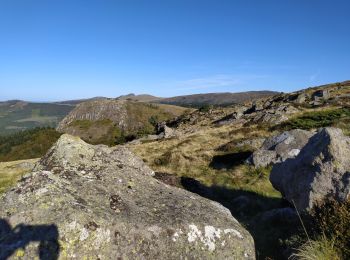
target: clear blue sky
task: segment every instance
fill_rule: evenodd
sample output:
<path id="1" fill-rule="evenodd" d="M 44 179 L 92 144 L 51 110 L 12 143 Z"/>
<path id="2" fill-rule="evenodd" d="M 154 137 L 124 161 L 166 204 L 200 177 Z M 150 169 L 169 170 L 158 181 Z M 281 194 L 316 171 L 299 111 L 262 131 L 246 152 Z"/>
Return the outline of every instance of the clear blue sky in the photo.
<path id="1" fill-rule="evenodd" d="M 128 93 L 148 93 L 160 96 L 170 96 L 195 93 L 256 90 L 267 89 L 287 92 L 314 85 L 350 79 L 350 1 L 327 0 L 158 0 L 0 0 L 0 100 L 17 99 L 49 101 L 99 96 L 113 97 Z"/>

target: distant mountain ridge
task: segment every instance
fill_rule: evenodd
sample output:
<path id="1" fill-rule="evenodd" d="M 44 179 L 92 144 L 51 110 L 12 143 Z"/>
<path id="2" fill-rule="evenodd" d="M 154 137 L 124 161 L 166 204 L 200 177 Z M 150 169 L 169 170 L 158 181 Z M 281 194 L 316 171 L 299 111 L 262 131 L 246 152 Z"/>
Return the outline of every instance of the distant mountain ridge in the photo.
<path id="1" fill-rule="evenodd" d="M 230 93 L 211 93 L 187 95 L 165 98 L 158 97 L 147 94 L 139 94 L 141 95 L 131 94 L 123 95 L 115 98 L 95 97 L 87 99 L 81 99 L 53 102 L 31 102 L 20 100 L 11 100 L 0 102 L 0 135 L 12 133 L 23 130 L 38 127 L 45 127 L 47 126 L 56 127 L 61 120 L 69 114 L 78 104 L 86 102 L 107 100 L 128 101 L 143 103 L 165 104 L 183 107 L 188 107 L 199 108 L 206 105 L 225 106 L 248 103 L 259 99 L 271 97 L 282 93 L 271 91 L 246 91 L 248 92 Z M 325 88 L 333 86 L 340 87 L 344 85 L 348 85 L 349 81 L 334 83 L 304 89 L 297 92 L 307 92 L 311 89 Z"/>
<path id="2" fill-rule="evenodd" d="M 168 104 L 190 107 L 197 107 L 205 105 L 209 105 L 224 106 L 236 104 L 242 104 L 253 100 L 267 97 L 279 94 L 279 92 L 269 91 L 247 91 L 249 92 L 228 93 L 230 92 L 222 93 L 214 93 L 198 94 L 179 96 L 168 98 L 164 98 L 160 100 L 156 101 L 157 103 Z"/>

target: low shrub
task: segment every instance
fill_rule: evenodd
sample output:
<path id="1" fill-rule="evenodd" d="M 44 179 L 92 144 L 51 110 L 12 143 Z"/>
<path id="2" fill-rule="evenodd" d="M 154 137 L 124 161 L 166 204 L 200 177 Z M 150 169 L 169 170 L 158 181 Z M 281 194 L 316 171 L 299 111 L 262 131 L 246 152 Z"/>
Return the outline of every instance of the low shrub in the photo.
<path id="1" fill-rule="evenodd" d="M 318 233 L 324 234 L 330 240 L 334 241 L 334 245 L 339 251 L 345 259 L 350 259 L 350 199 L 342 203 L 332 200 L 328 200 L 325 204 L 315 210 L 314 215 L 314 222 L 313 224 L 316 231 Z"/>

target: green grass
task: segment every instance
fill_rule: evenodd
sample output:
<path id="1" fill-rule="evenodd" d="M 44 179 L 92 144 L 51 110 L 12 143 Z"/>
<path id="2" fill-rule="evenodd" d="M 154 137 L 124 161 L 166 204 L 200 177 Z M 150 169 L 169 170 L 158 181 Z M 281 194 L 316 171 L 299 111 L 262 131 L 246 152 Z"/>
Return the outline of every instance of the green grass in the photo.
<path id="1" fill-rule="evenodd" d="M 0 194 L 7 191 L 10 188 L 14 186 L 23 175 L 24 174 L 30 171 L 31 169 L 30 165 L 34 165 L 34 163 L 38 160 L 27 160 L 25 161 L 20 161 L 0 163 Z M 28 166 L 23 166 L 23 165 L 27 165 Z"/>
<path id="2" fill-rule="evenodd" d="M 350 119 L 350 108 L 339 108 L 337 109 L 330 109 L 321 111 L 307 112 L 295 118 L 289 120 L 278 125 L 273 127 L 272 130 L 284 130 L 299 129 L 303 129 L 307 130 L 314 129 L 322 127 L 334 126 L 341 125 L 342 122 L 348 122 Z M 349 127 L 347 124 L 343 124 L 344 130 L 349 131 Z"/>

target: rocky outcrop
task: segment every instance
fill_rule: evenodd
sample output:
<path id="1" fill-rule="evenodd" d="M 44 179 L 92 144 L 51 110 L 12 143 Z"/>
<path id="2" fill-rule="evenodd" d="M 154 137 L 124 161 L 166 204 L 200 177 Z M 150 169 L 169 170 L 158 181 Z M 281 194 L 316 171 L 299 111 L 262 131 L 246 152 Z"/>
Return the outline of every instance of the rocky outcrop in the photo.
<path id="1" fill-rule="evenodd" d="M 305 145 L 314 133 L 305 130 L 295 129 L 296 130 L 287 131 L 275 136 L 266 139 L 263 144 L 262 147 L 253 153 L 247 161 L 256 167 L 265 167 L 269 165 L 284 161 L 290 158 L 293 158 L 298 155 L 300 151 Z"/>
<path id="2" fill-rule="evenodd" d="M 313 136 L 296 157 L 274 165 L 270 176 L 270 180 L 274 187 L 281 192 L 286 199 L 295 204 L 298 209 L 302 211 L 307 211 L 311 213 L 313 208 L 316 206 L 322 205 L 325 200 L 330 197 L 339 201 L 343 201 L 349 197 L 350 191 L 350 138 L 343 135 L 342 130 L 335 128 L 322 128 L 318 133 Z"/>
<path id="3" fill-rule="evenodd" d="M 61 132 L 67 132 L 71 123 L 78 120 L 85 120 L 92 121 L 105 120 L 107 119 L 118 124 L 119 127 L 124 128 L 128 127 L 126 122 L 127 116 L 126 101 L 118 101 L 110 99 L 102 99 L 100 100 L 95 100 L 78 104 L 75 109 L 68 114 L 58 125 L 57 130 Z"/>
<path id="4" fill-rule="evenodd" d="M 78 138 L 64 134 L 37 165 L 32 173 L 25 175 L 17 186 L 2 196 L 0 202 L 0 258 L 23 256 L 31 260 L 37 257 L 39 252 L 42 259 L 56 259 L 59 255 L 63 259 L 182 259 L 255 259 L 254 244 L 252 237 L 231 215 L 229 211 L 219 204 L 178 188 L 169 186 L 153 178 L 153 171 L 124 147 L 109 148 L 103 145 L 95 146 L 89 145 Z"/>

